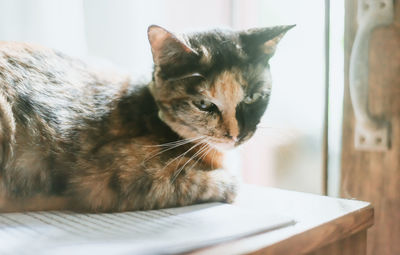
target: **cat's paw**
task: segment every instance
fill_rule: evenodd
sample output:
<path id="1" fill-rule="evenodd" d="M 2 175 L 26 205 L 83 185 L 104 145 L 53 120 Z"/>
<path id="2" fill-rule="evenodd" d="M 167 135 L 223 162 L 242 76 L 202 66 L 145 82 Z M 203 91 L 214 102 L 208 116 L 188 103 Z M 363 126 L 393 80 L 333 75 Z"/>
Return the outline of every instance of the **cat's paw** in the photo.
<path id="1" fill-rule="evenodd" d="M 213 198 L 217 200 L 218 201 L 224 202 L 231 203 L 233 202 L 237 195 L 238 189 L 238 182 L 237 178 L 224 169 L 216 169 L 218 170 L 213 170 L 209 172 L 214 187 L 209 187 L 215 192 Z"/>

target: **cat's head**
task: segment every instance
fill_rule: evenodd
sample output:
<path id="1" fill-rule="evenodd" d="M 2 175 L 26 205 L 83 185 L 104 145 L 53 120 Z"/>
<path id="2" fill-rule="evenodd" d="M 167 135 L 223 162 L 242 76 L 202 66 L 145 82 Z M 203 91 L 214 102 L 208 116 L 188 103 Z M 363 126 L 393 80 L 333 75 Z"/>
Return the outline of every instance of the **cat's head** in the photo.
<path id="1" fill-rule="evenodd" d="M 159 108 L 159 115 L 161 119 L 183 138 L 206 137 L 211 145 L 218 148 L 231 148 L 240 144 L 249 139 L 254 133 L 267 106 L 271 91 L 271 78 L 269 68 L 269 60 L 274 54 L 277 44 L 283 36 L 292 26 L 280 26 L 247 30 L 238 32 L 216 30 L 179 37 L 158 26 L 149 26 L 148 35 L 151 46 L 155 67 L 152 81 L 150 88 Z"/>

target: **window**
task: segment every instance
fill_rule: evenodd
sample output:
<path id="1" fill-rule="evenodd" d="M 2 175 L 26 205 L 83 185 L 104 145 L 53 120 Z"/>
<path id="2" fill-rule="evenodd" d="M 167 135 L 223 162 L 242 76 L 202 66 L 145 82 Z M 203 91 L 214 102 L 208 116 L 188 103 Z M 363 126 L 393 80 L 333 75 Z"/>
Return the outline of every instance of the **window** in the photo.
<path id="1" fill-rule="evenodd" d="M 271 68 L 274 82 L 272 99 L 255 138 L 235 152 L 235 156 L 230 158 L 230 166 L 236 169 L 246 182 L 316 193 L 322 193 L 324 173 L 323 159 L 324 155 L 323 139 L 324 135 L 325 83 L 325 1 L 317 0 L 298 1 L 294 0 L 201 0 L 168 0 L 129 1 L 125 0 L 37 0 L 33 1 L 19 0 L 1 0 L 0 5 L 0 40 L 30 41 L 61 50 L 72 55 L 112 64 L 124 69 L 141 81 L 150 79 L 152 60 L 146 33 L 147 27 L 151 24 L 159 24 L 174 32 L 192 31 L 220 27 L 231 27 L 238 29 L 285 24 L 297 24 L 296 28 L 289 32 L 281 42 L 276 54 L 271 61 Z M 329 123 L 331 132 L 329 132 L 329 180 L 333 182 L 329 187 L 330 194 L 335 194 L 338 181 L 340 144 L 342 88 L 342 67 L 343 1 L 332 1 L 330 61 L 331 65 Z"/>

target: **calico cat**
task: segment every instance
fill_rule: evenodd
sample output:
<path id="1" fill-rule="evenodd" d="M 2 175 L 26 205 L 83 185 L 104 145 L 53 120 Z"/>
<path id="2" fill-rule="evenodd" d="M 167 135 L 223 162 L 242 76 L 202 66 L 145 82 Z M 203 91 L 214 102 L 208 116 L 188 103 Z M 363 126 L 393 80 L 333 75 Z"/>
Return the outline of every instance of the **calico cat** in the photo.
<path id="1" fill-rule="evenodd" d="M 267 106 L 271 89 L 271 82 L 268 61 L 274 53 L 278 42 L 292 26 L 281 26 L 248 30 L 239 32 L 215 30 L 179 37 L 158 26 L 149 26 L 148 32 L 154 63 L 154 72 L 150 83 L 138 85 L 125 75 L 97 70 L 80 61 L 53 50 L 28 44 L 0 41 L 0 211 L 7 211 L 64 209 L 82 211 L 103 212 L 152 209 L 179 206 L 208 201 L 233 201 L 236 194 L 236 181 L 222 166 L 223 151 L 242 144 L 252 136 Z"/>

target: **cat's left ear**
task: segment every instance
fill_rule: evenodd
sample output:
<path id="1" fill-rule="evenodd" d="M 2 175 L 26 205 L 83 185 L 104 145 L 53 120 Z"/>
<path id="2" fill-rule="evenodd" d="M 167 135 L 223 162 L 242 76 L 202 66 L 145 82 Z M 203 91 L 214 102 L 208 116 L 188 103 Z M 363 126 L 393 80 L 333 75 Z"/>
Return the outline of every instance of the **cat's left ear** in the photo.
<path id="1" fill-rule="evenodd" d="M 278 26 L 262 28 L 258 28 L 246 30 L 239 33 L 239 37 L 242 44 L 243 50 L 247 53 L 252 56 L 259 56 L 260 54 L 265 55 L 268 57 L 272 57 L 275 52 L 277 45 L 287 31 L 294 27 L 296 25 L 290 25 L 288 26 Z"/>

